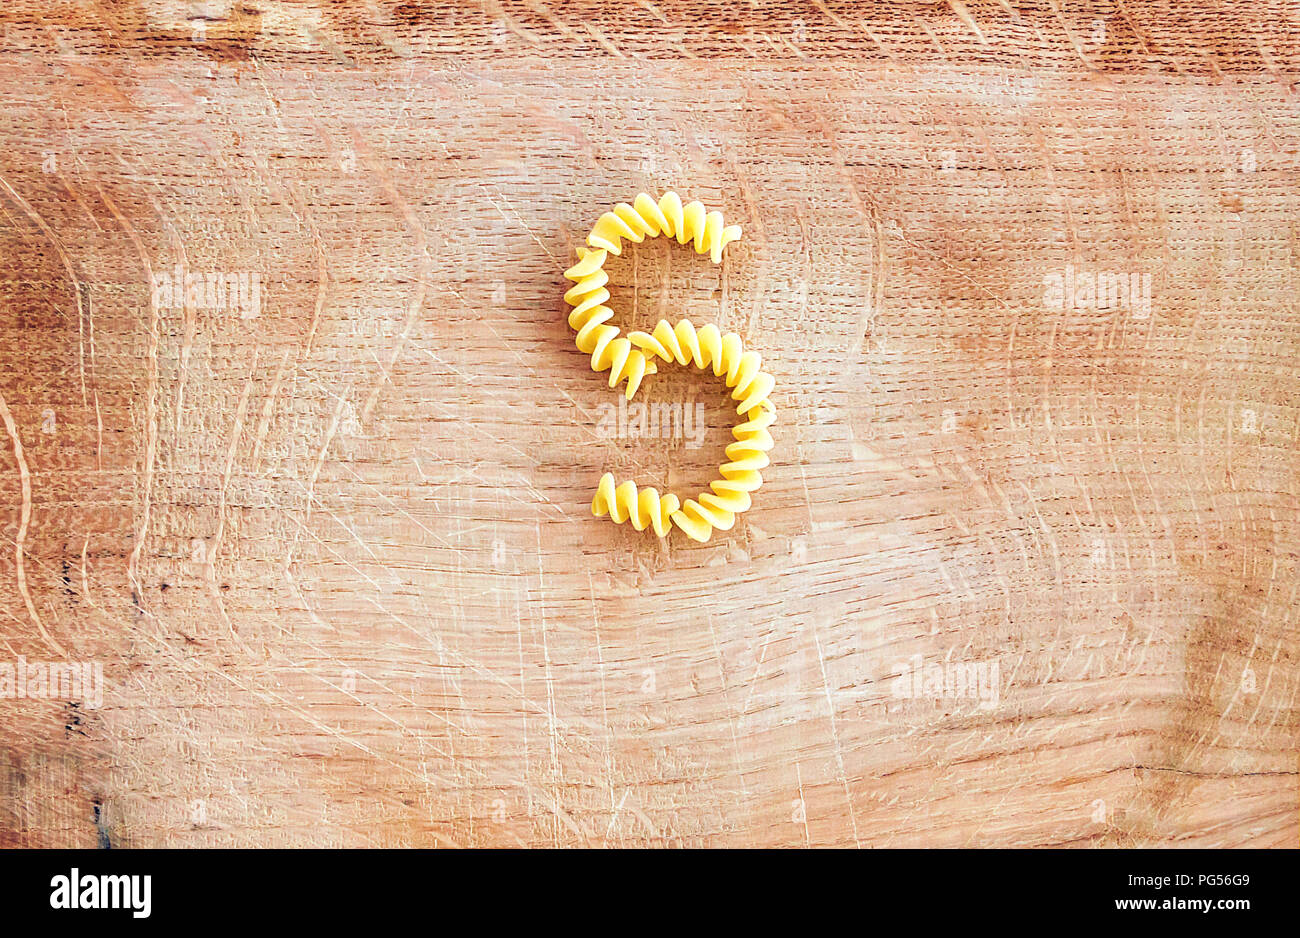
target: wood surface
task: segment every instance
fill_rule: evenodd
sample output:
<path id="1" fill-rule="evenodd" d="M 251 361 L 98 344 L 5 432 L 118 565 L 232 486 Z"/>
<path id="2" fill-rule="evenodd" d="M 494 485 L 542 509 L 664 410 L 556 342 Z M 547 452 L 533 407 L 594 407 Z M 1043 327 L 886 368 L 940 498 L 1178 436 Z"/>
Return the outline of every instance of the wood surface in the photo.
<path id="1" fill-rule="evenodd" d="M 1300 541 L 1300 281 L 1300 15 L 1294 2 L 968 2 L 504 3 L 16 0 L 0 11 L 0 658 L 100 663 L 104 700 L 0 699 L 0 844 L 15 846 L 1297 846 Z M 598 214 L 639 192 L 673 189 L 721 210 L 746 230 L 719 267 L 661 239 L 609 262 L 624 328 L 685 316 L 739 332 L 776 377 L 776 450 L 752 510 L 704 546 L 591 518 L 589 502 L 604 470 L 690 495 L 713 477 L 731 428 L 718 381 L 686 370 L 647 379 L 650 399 L 704 404 L 703 442 L 602 433 L 614 394 L 572 346 L 560 276 Z M 154 303 L 154 278 L 177 267 L 261 278 L 254 311 Z M 997 667 L 996 699 L 899 692 L 908 663 Z M 1065 276 L 1150 276 L 1150 305 L 1050 296 Z"/>

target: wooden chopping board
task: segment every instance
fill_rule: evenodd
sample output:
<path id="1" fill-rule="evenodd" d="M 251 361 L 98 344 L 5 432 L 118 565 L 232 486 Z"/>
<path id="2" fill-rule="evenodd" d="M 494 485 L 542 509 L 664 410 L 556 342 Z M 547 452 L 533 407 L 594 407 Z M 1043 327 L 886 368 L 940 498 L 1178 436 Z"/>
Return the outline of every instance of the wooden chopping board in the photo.
<path id="1" fill-rule="evenodd" d="M 1 663 L 79 661 L 102 668 L 102 700 L 0 699 L 0 843 L 8 845 L 1296 846 L 1300 527 L 1297 266 L 1300 30 L 1287 2 L 1174 7 L 1164 3 L 733 3 L 689 11 L 675 4 L 146 2 L 16 3 L 0 11 L 0 349 Z M 691 373 L 654 376 L 643 393 L 692 417 L 691 431 L 639 435 L 572 343 L 561 276 L 594 220 L 617 201 L 671 189 L 721 210 L 746 230 L 718 268 L 683 248 L 647 242 L 608 264 L 625 329 L 683 316 L 740 332 L 777 379 L 774 459 L 751 511 L 707 544 L 641 534 L 589 516 L 596 481 L 606 470 L 690 495 L 713 477 L 731 426 L 717 381 Z M 207 288 L 194 299 L 167 289 L 189 273 Z"/>

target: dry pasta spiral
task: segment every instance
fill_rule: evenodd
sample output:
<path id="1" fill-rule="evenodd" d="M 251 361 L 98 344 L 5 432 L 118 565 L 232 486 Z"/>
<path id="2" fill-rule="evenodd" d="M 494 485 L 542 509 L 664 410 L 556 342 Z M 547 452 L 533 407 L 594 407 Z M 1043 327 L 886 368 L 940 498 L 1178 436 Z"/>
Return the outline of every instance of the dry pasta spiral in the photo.
<path id="1" fill-rule="evenodd" d="M 768 429 L 775 420 L 775 408 L 768 399 L 776 380 L 761 369 L 762 358 L 757 352 L 745 351 L 742 340 L 734 333 L 721 334 L 712 323 L 698 329 L 688 320 L 682 320 L 675 327 L 661 319 L 652 334 L 634 332 L 628 337 L 634 346 L 662 359 L 713 371 L 714 375 L 724 378 L 733 400 L 738 400 L 737 413 L 747 418 L 733 429 L 734 441 L 725 450 L 728 461 L 719 468 L 721 478 L 709 484 L 712 491 L 686 501 L 671 517 L 674 523 L 695 540 L 706 541 L 714 528 L 728 530 L 734 525 L 735 515 L 748 509 L 751 503 L 751 493 L 761 485 L 761 470 L 767 467 L 773 441 Z"/>
<path id="2" fill-rule="evenodd" d="M 591 356 L 591 366 L 594 371 L 610 371 L 609 387 L 613 388 L 623 381 L 627 381 L 626 397 L 631 400 L 645 375 L 656 370 L 643 353 L 632 348 L 628 339 L 620 337 L 620 329 L 607 323 L 614 315 L 613 310 L 603 304 L 611 297 L 605 286 L 608 282 L 608 275 L 602 268 L 606 255 L 606 251 L 581 249 L 579 262 L 564 272 L 564 276 L 576 282 L 565 294 L 565 300 L 574 307 L 568 318 L 569 326 L 577 332 L 576 344 L 580 351 Z"/>
<path id="3" fill-rule="evenodd" d="M 734 442 L 725 449 L 728 461 L 719 468 L 721 478 L 710 483 L 711 491 L 700 494 L 697 499 L 687 499 L 680 509 L 671 514 L 672 521 L 695 541 L 707 541 L 714 528 L 729 530 L 734 524 L 735 516 L 751 507 L 751 494 L 762 484 L 760 471 L 769 464 L 768 451 L 773 447 L 773 440 L 767 429 L 775 420 L 775 410 L 767 399 L 754 408 L 750 418 L 733 429 Z"/>
<path id="4" fill-rule="evenodd" d="M 738 225 L 726 226 L 720 211 L 708 212 L 702 203 L 694 201 L 684 205 L 677 193 L 669 191 L 657 201 L 643 192 L 635 198 L 633 204 L 619 203 L 613 210 L 602 215 L 586 242 L 593 248 L 620 256 L 622 238 L 639 244 L 647 236 L 674 236 L 680 245 L 692 241 L 697 253 L 709 253 L 713 263 L 720 263 L 723 249 L 728 243 L 741 238 L 742 230 Z"/>
<path id="5" fill-rule="evenodd" d="M 661 319 L 652 334 L 637 332 L 630 334 L 629 341 L 637 348 L 669 361 L 684 365 L 692 363 L 699 369 L 711 368 L 716 377 L 725 375 L 726 385 L 733 389 L 732 398 L 741 402 L 737 405 L 737 414 L 746 414 L 766 401 L 776 383 L 771 375 L 761 371 L 761 357 L 758 353 L 744 350 L 742 341 L 736 333 L 721 334 L 715 325 L 708 324 L 698 329 L 688 320 L 681 320 L 675 327 Z"/>
<path id="6" fill-rule="evenodd" d="M 655 488 L 639 489 L 631 479 L 617 486 L 612 473 L 605 473 L 602 477 L 592 504 L 592 512 L 597 518 L 608 514 L 617 524 L 630 520 L 636 530 L 641 531 L 651 525 L 658 536 L 665 536 L 672 527 L 671 517 L 680 507 L 680 499 L 671 493 L 661 496 Z"/>
<path id="7" fill-rule="evenodd" d="M 626 396 L 631 400 L 647 374 L 656 373 L 658 360 L 707 369 L 724 379 L 743 421 L 733 428 L 734 442 L 726 447 L 726 459 L 709 491 L 683 502 L 671 492 L 661 496 L 655 487 L 639 488 L 631 479 L 618 485 L 611 472 L 603 475 L 592 503 L 593 515 L 622 523 L 629 520 L 638 532 L 650 527 L 662 538 L 676 525 L 695 541 L 707 541 L 715 529 L 728 530 L 734 526 L 736 516 L 751 507 L 752 495 L 762 483 L 761 471 L 769 465 L 775 409 L 769 398 L 776 382 L 762 367 L 761 355 L 745 349 L 737 333 L 722 333 L 711 323 L 697 329 L 688 319 L 673 325 L 662 319 L 652 333 L 634 332 L 625 337 L 609 321 L 615 314 L 609 306 L 608 275 L 602 267 L 609 254 L 621 255 L 623 239 L 639 244 L 648 236 L 674 236 L 680 245 L 690 242 L 698 253 L 708 253 L 714 263 L 720 263 L 725 245 L 741 237 L 741 226 L 726 225 L 720 212 L 710 212 L 697 200 L 684 205 L 677 194 L 669 191 L 657 201 L 644 192 L 601 216 L 565 277 L 575 283 L 563 297 L 573 308 L 568 319 L 580 351 L 591 356 L 592 370 L 610 372 L 609 387 L 627 381 Z"/>
<path id="8" fill-rule="evenodd" d="M 681 244 L 691 242 L 698 253 L 708 253 L 714 263 L 720 263 L 724 246 L 741 236 L 741 226 L 726 226 L 720 211 L 708 212 L 698 200 L 684 205 L 676 193 L 668 192 L 657 201 L 643 192 L 630 204 L 620 203 L 600 218 L 587 239 L 588 247 L 579 249 L 579 262 L 566 270 L 564 276 L 575 283 L 563 297 L 574 308 L 569 315 L 569 325 L 577 334 L 576 343 L 579 349 L 590 356 L 593 371 L 610 371 L 609 387 L 613 388 L 626 381 L 626 396 L 630 401 L 646 374 L 655 373 L 654 363 L 622 337 L 618 328 L 609 324 L 615 313 L 605 304 L 611 297 L 606 285 L 610 279 L 602 267 L 609 253 L 621 255 L 623 238 L 640 244 L 647 236 L 673 236 Z"/>

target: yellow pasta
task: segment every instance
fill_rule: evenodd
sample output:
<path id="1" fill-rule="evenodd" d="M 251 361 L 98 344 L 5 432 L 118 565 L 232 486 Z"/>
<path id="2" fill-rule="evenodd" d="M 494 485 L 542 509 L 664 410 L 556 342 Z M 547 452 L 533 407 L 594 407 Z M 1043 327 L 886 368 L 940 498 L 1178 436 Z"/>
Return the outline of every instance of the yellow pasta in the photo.
<path id="1" fill-rule="evenodd" d="M 711 368 L 716 376 L 725 376 L 727 387 L 733 388 L 732 397 L 740 402 L 737 407 L 737 414 L 746 414 L 767 399 L 776 383 L 771 375 L 761 371 L 761 357 L 758 353 L 744 351 L 742 340 L 734 333 L 721 334 L 715 325 L 708 324 L 697 330 L 689 320 L 682 320 L 674 327 L 664 320 L 660 320 L 653 333 L 635 332 L 629 335 L 630 343 L 642 351 L 682 365 L 690 363 L 701 369 Z"/>
<path id="2" fill-rule="evenodd" d="M 775 444 L 768 429 L 775 422 L 775 408 L 768 396 L 776 384 L 771 375 L 761 370 L 761 355 L 745 351 L 740 337 L 734 333 L 722 334 L 710 323 L 697 330 L 689 320 L 682 320 L 674 327 L 661 319 L 653 334 L 634 332 L 628 337 L 633 346 L 656 358 L 713 371 L 715 376 L 723 377 L 733 399 L 739 401 L 736 412 L 746 418 L 732 430 L 734 441 L 724 450 L 728 461 L 719 468 L 721 478 L 710 483 L 710 490 L 679 505 L 674 495 L 659 496 L 655 489 L 640 490 L 630 480 L 617 487 L 612 473 L 604 475 L 592 507 L 597 517 L 609 514 L 619 524 L 630 518 L 638 531 L 652 524 L 660 537 L 674 524 L 694 540 L 707 542 L 714 529 L 727 530 L 733 528 L 736 516 L 751 507 L 753 493 L 762 485 L 761 471 L 769 465 L 768 453 Z"/>
<path id="3" fill-rule="evenodd" d="M 629 520 L 638 532 L 650 527 L 662 538 L 676 525 L 695 541 L 707 541 L 715 529 L 730 530 L 737 515 L 750 508 L 753 493 L 762 484 L 761 470 L 768 466 L 773 440 L 768 429 L 775 420 L 775 409 L 769 398 L 776 383 L 771 375 L 761 370 L 761 355 L 746 351 L 738 334 L 721 332 L 710 323 L 698 329 L 687 319 L 672 325 L 661 319 L 652 333 L 634 332 L 625 337 L 609 321 L 615 314 L 607 305 L 609 276 L 602 267 L 609 254 L 621 255 L 623 240 L 641 243 L 646 237 L 669 236 L 720 263 L 725 245 L 741 237 L 741 226 L 725 225 L 721 212 L 709 212 L 697 200 L 684 205 L 677 194 L 669 191 L 657 201 L 645 193 L 601 216 L 565 277 L 575 283 L 564 296 L 572 308 L 568 324 L 577 332 L 577 348 L 590 355 L 593 370 L 610 372 L 609 387 L 627 381 L 626 396 L 631 400 L 647 374 L 656 373 L 658 360 L 707 369 L 724 379 L 743 421 L 733 429 L 734 442 L 726 448 L 727 459 L 709 490 L 683 503 L 675 494 L 660 495 L 654 487 L 641 489 L 631 480 L 618 484 L 610 472 L 602 477 L 592 504 L 593 515 L 621 523 Z"/>
<path id="4" fill-rule="evenodd" d="M 675 327 L 661 319 L 652 334 L 637 331 L 628 337 L 634 346 L 660 359 L 712 370 L 715 376 L 724 378 L 733 400 L 738 400 L 737 412 L 747 419 L 733 429 L 734 442 L 726 448 L 727 461 L 719 470 L 722 478 L 710 484 L 712 491 L 686 501 L 671 517 L 673 522 L 695 540 L 706 541 L 714 528 L 728 530 L 734 525 L 735 515 L 748 509 L 751 503 L 751 493 L 761 485 L 760 471 L 769 464 L 768 452 L 774 444 L 767 428 L 775 421 L 775 409 L 768 398 L 776 383 L 771 375 L 761 370 L 761 355 L 744 349 L 742 340 L 734 333 L 721 334 L 715 325 L 708 324 L 698 329 L 688 320 L 682 320 Z"/>
<path id="5" fill-rule="evenodd" d="M 609 387 L 613 388 L 623 381 L 627 381 L 626 397 L 631 400 L 645 375 L 656 370 L 643 353 L 632 349 L 629 340 L 620 337 L 620 329 L 607 323 L 614 315 L 613 310 L 603 304 L 611 297 L 605 286 L 609 278 L 602 266 L 606 257 L 606 251 L 579 249 L 579 262 L 565 272 L 564 276 L 576 283 L 565 294 L 565 300 L 574 307 L 568 318 L 569 326 L 577 332 L 576 344 L 580 351 L 591 356 L 591 366 L 594 371 L 610 371 Z"/>
<path id="6" fill-rule="evenodd" d="M 680 245 L 691 241 L 697 253 L 709 253 L 713 263 L 720 263 L 723 249 L 729 243 L 741 237 L 742 229 L 737 225 L 726 226 L 721 212 L 707 212 L 702 203 L 694 201 L 684 205 L 677 193 L 669 191 L 657 201 L 645 193 L 638 195 L 633 204 L 619 203 L 613 210 L 602 215 L 588 238 L 588 246 L 617 255 L 621 255 L 621 240 L 627 239 L 639 244 L 647 236 L 652 237 L 662 235 L 674 237 Z"/>
<path id="7" fill-rule="evenodd" d="M 630 401 L 646 374 L 655 373 L 655 365 L 620 335 L 618 327 L 609 324 L 615 313 L 606 304 L 610 297 L 607 285 L 609 277 L 602 267 L 609 253 L 620 255 L 624 238 L 640 244 L 647 236 L 674 236 L 680 245 L 690 242 L 698 253 L 709 253 L 713 263 L 720 263 L 724 246 L 741 236 L 741 226 L 725 225 L 721 212 L 708 212 L 698 200 L 684 206 L 677 193 L 669 192 L 657 201 L 645 193 L 638 195 L 632 204 L 620 203 L 600 218 L 587 239 L 588 247 L 578 249 L 579 262 L 566 270 L 564 276 L 575 283 L 563 297 L 574 308 L 569 315 L 569 325 L 577 334 L 577 348 L 590 356 L 593 371 L 610 371 L 609 387 L 613 388 L 626 381 L 626 396 Z"/>
<path id="8" fill-rule="evenodd" d="M 631 479 L 617 486 L 612 473 L 605 473 L 602 477 L 592 504 L 592 512 L 597 518 L 608 514 L 617 524 L 630 520 L 638 532 L 651 525 L 658 536 L 665 536 L 672 527 L 671 517 L 681 505 L 678 497 L 670 493 L 661 497 L 655 488 L 639 489 Z"/>
<path id="9" fill-rule="evenodd" d="M 727 462 L 720 467 L 721 478 L 710 483 L 710 492 L 702 493 L 697 499 L 687 499 L 679 510 L 671 514 L 672 521 L 694 540 L 703 542 L 708 540 L 714 528 L 729 530 L 734 524 L 735 516 L 751 507 L 751 494 L 762 484 L 760 471 L 770 463 L 767 454 L 774 442 L 767 429 L 775 420 L 775 411 L 770 402 L 766 400 L 754 408 L 749 419 L 732 429 L 735 441 L 726 448 Z"/>

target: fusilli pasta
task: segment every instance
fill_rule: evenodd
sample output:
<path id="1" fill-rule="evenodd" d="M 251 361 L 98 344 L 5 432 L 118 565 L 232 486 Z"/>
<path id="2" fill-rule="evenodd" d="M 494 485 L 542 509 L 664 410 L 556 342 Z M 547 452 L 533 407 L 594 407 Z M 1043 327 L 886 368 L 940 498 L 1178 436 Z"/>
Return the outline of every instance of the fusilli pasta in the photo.
<path id="1" fill-rule="evenodd" d="M 733 428 L 734 442 L 725 448 L 728 461 L 719 468 L 721 478 L 710 483 L 710 490 L 684 502 L 671 492 L 661 496 L 655 488 L 640 489 L 631 479 L 618 485 L 610 472 L 602 477 L 592 504 L 593 515 L 621 523 L 630 520 L 638 532 L 650 527 L 662 538 L 675 525 L 696 541 L 707 541 L 715 529 L 730 530 L 737 515 L 751 507 L 753 492 L 759 488 L 773 442 L 769 429 L 775 420 L 775 408 L 769 397 L 776 383 L 771 375 L 761 370 L 762 356 L 746 349 L 737 333 L 722 333 L 711 323 L 697 329 L 688 319 L 673 325 L 662 319 L 651 333 L 634 332 L 625 337 L 609 321 L 615 314 L 609 306 L 608 275 L 602 267 L 609 254 L 621 255 L 623 240 L 641 243 L 646 237 L 669 236 L 720 263 L 725 245 L 741 237 L 740 225 L 726 226 L 720 212 L 708 212 L 698 200 L 684 205 L 677 194 L 669 191 L 657 201 L 645 193 L 601 216 L 565 277 L 575 283 L 564 295 L 570 306 L 569 325 L 577 332 L 576 346 L 591 357 L 593 371 L 610 371 L 609 387 L 627 381 L 626 396 L 631 400 L 647 374 L 656 373 L 658 360 L 707 369 L 724 379 L 743 421 Z"/>

